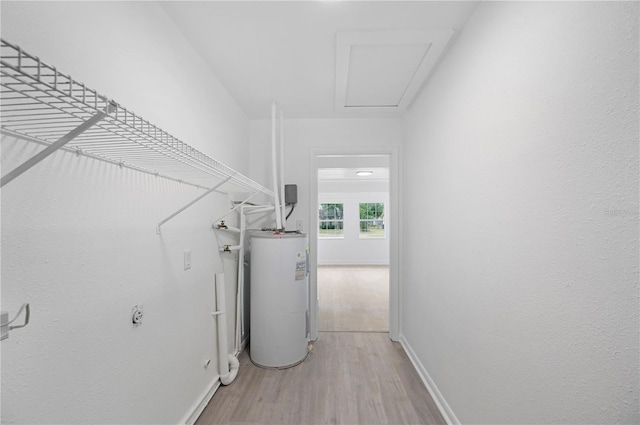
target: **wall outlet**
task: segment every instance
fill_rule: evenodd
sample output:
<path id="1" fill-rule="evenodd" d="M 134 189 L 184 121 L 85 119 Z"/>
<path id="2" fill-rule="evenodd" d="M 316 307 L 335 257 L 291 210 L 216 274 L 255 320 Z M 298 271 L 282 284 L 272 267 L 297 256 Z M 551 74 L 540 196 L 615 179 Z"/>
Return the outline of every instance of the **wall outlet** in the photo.
<path id="1" fill-rule="evenodd" d="M 191 268 L 191 252 L 190 250 L 186 250 L 185 252 L 184 250 L 184 270 L 187 270 Z"/>

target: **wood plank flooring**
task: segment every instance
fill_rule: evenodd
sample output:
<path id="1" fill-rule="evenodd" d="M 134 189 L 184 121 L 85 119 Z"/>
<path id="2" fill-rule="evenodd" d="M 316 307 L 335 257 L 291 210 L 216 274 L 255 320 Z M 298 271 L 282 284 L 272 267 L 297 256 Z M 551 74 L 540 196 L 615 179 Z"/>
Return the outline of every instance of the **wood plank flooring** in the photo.
<path id="1" fill-rule="evenodd" d="M 218 389 L 195 425 L 366 424 L 440 424 L 446 423 L 399 343 L 391 342 L 388 335 L 388 268 L 376 266 L 339 267 L 327 266 L 318 269 L 320 307 L 319 318 L 320 337 L 313 345 L 314 349 L 304 362 L 292 368 L 281 370 L 262 369 L 252 364 L 246 351 L 241 357 L 239 374 L 233 384 Z"/>
<path id="2" fill-rule="evenodd" d="M 319 304 L 318 327 L 319 331 L 379 331 L 388 332 L 389 300 L 389 271 L 388 266 L 318 266 L 318 292 Z"/>
<path id="3" fill-rule="evenodd" d="M 262 369 L 252 364 L 246 352 L 242 355 L 239 373 L 234 383 L 218 390 L 196 423 L 197 425 L 304 424 L 446 424 L 400 345 L 390 341 L 387 333 L 322 332 L 314 345 L 314 350 L 304 362 L 292 368 L 281 370 Z"/>

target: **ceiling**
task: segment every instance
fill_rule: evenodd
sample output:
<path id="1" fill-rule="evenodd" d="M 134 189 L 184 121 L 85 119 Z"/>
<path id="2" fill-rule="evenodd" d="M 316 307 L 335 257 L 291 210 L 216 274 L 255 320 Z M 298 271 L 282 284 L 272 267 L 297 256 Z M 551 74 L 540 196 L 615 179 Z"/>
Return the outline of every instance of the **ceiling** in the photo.
<path id="1" fill-rule="evenodd" d="M 341 182 L 353 180 L 354 181 L 389 181 L 389 169 L 380 167 L 363 167 L 359 168 L 318 168 L 318 182 L 333 181 L 341 181 Z M 360 176 L 356 175 L 356 171 L 362 171 L 364 170 L 371 171 L 373 174 L 366 176 Z"/>
<path id="2" fill-rule="evenodd" d="M 275 100 L 288 118 L 398 117 L 408 107 L 451 40 L 464 25 L 478 3 L 451 1 L 255 1 L 162 1 L 161 5 L 217 77 L 242 107 L 249 119 L 267 119 L 270 115 L 270 105 Z"/>

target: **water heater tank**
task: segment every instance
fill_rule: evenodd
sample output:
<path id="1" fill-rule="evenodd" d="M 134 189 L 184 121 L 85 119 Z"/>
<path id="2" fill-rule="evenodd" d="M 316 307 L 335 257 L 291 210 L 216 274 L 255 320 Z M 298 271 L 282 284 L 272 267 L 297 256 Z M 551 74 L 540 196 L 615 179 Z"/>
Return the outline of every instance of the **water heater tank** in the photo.
<path id="1" fill-rule="evenodd" d="M 253 363 L 259 366 L 273 368 L 284 368 L 294 366 L 304 360 L 307 356 L 308 330 L 308 238 L 305 234 L 289 233 L 258 232 L 251 235 L 251 260 L 250 271 L 251 275 L 250 298 L 250 356 Z"/>

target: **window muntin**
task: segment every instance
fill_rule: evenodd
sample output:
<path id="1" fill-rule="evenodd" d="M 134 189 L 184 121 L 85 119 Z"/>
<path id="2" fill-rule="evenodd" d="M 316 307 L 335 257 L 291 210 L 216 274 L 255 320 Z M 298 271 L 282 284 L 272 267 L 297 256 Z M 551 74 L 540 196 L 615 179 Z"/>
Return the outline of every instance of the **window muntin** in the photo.
<path id="1" fill-rule="evenodd" d="M 344 207 L 343 203 L 321 203 L 319 206 L 319 238 L 344 238 Z"/>
<path id="2" fill-rule="evenodd" d="M 384 238 L 386 234 L 385 233 L 384 213 L 385 209 L 384 203 L 359 203 L 360 224 L 359 237 L 362 238 Z"/>

